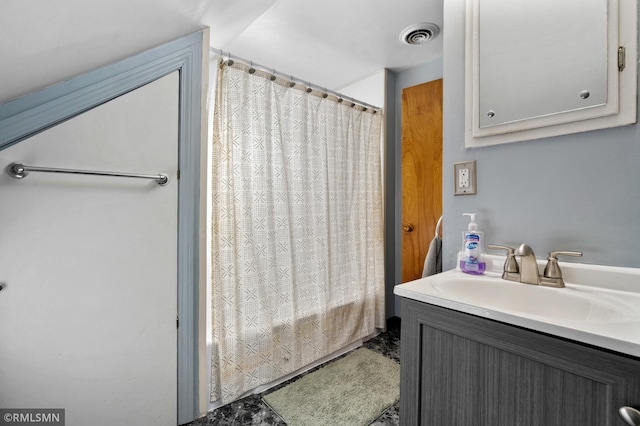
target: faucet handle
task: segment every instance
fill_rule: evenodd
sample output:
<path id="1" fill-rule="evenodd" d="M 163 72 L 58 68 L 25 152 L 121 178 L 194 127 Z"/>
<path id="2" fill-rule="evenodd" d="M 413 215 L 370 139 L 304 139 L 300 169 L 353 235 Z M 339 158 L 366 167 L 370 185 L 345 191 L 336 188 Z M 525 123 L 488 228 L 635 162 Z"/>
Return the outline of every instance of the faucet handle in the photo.
<path id="1" fill-rule="evenodd" d="M 549 255 L 547 264 L 544 270 L 543 276 L 540 283 L 542 285 L 561 288 L 565 286 L 561 271 L 557 261 L 557 256 L 561 255 L 579 257 L 583 256 L 582 252 L 572 251 L 551 251 Z"/>
<path id="2" fill-rule="evenodd" d="M 549 253 L 549 258 L 557 258 L 558 255 L 563 255 L 568 256 L 579 257 L 583 256 L 583 253 L 578 251 L 553 251 Z"/>
<path id="3" fill-rule="evenodd" d="M 551 278 L 562 278 L 562 274 L 557 261 L 557 256 L 560 255 L 577 257 L 581 257 L 583 254 L 582 252 L 574 251 L 553 251 L 549 253 L 548 261 L 544 271 L 544 277 Z"/>
<path id="4" fill-rule="evenodd" d="M 516 249 L 506 246 L 492 244 L 488 244 L 487 247 L 493 250 L 505 250 L 507 253 L 507 255 L 504 266 L 504 273 L 519 273 L 519 269 L 517 261 L 514 253 Z"/>
<path id="5" fill-rule="evenodd" d="M 545 267 L 543 276 L 547 278 L 562 279 L 562 273 L 559 266 L 557 262 L 557 256 L 560 255 L 577 257 L 581 257 L 583 254 L 582 252 L 574 251 L 553 251 L 549 253 L 548 261 L 546 267 Z"/>

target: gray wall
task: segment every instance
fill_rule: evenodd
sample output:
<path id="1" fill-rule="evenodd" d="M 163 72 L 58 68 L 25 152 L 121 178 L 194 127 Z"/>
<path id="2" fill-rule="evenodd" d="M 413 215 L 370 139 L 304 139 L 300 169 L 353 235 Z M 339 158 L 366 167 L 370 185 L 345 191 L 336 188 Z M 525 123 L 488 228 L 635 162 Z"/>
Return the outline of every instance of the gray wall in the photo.
<path id="1" fill-rule="evenodd" d="M 386 220 L 385 242 L 386 248 L 386 306 L 387 318 L 395 315 L 400 316 L 399 301 L 394 300 L 393 287 L 401 282 L 402 276 L 401 266 L 402 238 L 401 224 L 402 216 L 401 155 L 402 89 L 442 78 L 442 57 L 431 62 L 420 65 L 399 73 L 388 71 L 387 80 L 387 140 L 386 163 L 386 199 L 385 203 Z"/>
<path id="2" fill-rule="evenodd" d="M 479 229 L 485 231 L 485 242 L 515 246 L 524 241 L 532 246 L 538 258 L 544 258 L 550 250 L 581 250 L 585 257 L 574 260 L 585 263 L 635 267 L 640 267 L 640 257 L 637 246 L 640 239 L 640 197 L 638 188 L 640 180 L 640 126 L 636 125 L 483 148 L 464 150 L 464 48 L 465 0 L 451 0 L 444 3 L 444 122 L 443 207 L 444 213 L 443 258 L 445 270 L 455 267 L 455 257 L 460 245 L 460 232 L 466 228 L 467 219 L 460 216 L 464 212 L 476 212 Z M 478 194 L 453 197 L 453 162 L 477 160 Z"/>
<path id="3" fill-rule="evenodd" d="M 444 77 L 443 228 L 443 266 L 445 270 L 455 268 L 455 260 L 461 244 L 461 232 L 466 229 L 468 219 L 461 215 L 466 212 L 476 212 L 479 229 L 485 232 L 485 242 L 515 246 L 525 242 L 532 246 L 538 258 L 545 258 L 550 250 L 577 250 L 585 252 L 583 258 L 563 258 L 562 261 L 632 267 L 640 267 L 640 257 L 635 248 L 640 236 L 640 126 L 635 125 L 482 148 L 464 149 L 465 125 L 465 0 L 448 0 L 444 5 L 443 58 L 399 73 L 389 72 L 388 81 L 394 93 L 395 113 L 387 122 L 395 131 L 388 130 L 387 165 L 387 300 L 391 299 L 393 286 L 401 282 L 401 89 Z M 475 196 L 453 196 L 453 163 L 476 159 L 478 192 Z M 400 316 L 399 304 L 395 303 L 393 314 Z M 386 313 L 391 316 L 389 302 Z"/>

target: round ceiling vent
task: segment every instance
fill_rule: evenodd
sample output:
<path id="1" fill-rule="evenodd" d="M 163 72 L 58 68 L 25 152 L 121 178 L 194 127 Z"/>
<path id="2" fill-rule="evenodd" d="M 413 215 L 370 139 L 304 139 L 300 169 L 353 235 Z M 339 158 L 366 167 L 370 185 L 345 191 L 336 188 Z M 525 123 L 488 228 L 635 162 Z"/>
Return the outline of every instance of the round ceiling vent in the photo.
<path id="1" fill-rule="evenodd" d="M 422 23 L 418 24 L 412 25 L 402 31 L 400 35 L 400 40 L 409 45 L 417 45 L 426 43 L 437 37 L 440 31 L 439 27 L 433 23 Z"/>

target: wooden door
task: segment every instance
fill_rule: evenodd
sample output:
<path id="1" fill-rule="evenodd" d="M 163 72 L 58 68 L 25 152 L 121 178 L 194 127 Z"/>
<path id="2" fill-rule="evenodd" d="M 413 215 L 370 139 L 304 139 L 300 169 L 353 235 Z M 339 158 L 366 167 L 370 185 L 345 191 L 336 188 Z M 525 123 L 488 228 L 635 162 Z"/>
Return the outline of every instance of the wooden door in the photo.
<path id="1" fill-rule="evenodd" d="M 402 265 L 402 283 L 421 278 L 425 259 L 429 244 L 435 235 L 436 224 L 442 213 L 442 79 L 403 89 L 402 95 Z"/>

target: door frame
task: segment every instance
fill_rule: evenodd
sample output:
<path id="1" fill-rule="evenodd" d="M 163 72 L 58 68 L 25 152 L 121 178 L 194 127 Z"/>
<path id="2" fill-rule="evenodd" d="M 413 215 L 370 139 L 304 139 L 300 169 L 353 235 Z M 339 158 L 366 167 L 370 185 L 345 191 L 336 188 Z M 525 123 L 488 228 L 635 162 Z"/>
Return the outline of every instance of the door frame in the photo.
<path id="1" fill-rule="evenodd" d="M 401 234 L 401 262 L 400 267 L 401 283 L 421 277 L 429 245 L 434 235 L 438 232 L 437 227 L 438 218 L 442 216 L 442 192 L 443 118 L 442 114 L 443 98 L 443 78 L 437 79 L 401 88 L 400 150 L 401 202 L 400 220 L 403 227 L 408 221 L 417 224 L 417 229 L 410 236 L 404 230 Z M 421 183 L 428 186 L 418 186 L 415 194 L 422 203 L 417 205 L 416 209 L 407 208 L 405 201 L 406 191 L 405 173 L 407 165 L 405 162 L 406 144 L 411 145 L 418 145 L 415 141 L 411 144 L 410 131 L 405 141 L 405 130 L 410 127 L 415 131 L 420 131 L 418 140 L 434 145 L 440 145 L 432 151 L 421 151 L 417 153 L 412 152 L 410 156 L 419 164 L 434 167 L 429 169 L 428 178 Z M 414 125 L 408 126 L 409 122 L 405 122 L 405 118 L 409 119 L 411 113 L 405 109 L 405 99 L 409 99 L 409 91 L 421 91 L 420 95 L 413 94 L 414 106 L 419 108 L 423 107 L 423 116 L 418 118 L 414 115 L 410 121 Z M 411 262 L 406 259 L 407 253 L 405 241 L 410 241 L 418 239 L 420 261 L 415 263 L 416 258 L 414 250 L 408 250 L 414 255 Z M 432 122 L 434 115 L 438 115 L 435 105 L 440 113 L 439 132 L 428 132 L 434 128 L 416 124 L 426 121 Z M 406 278 L 406 271 L 407 261 L 419 275 Z M 427 97 L 426 91 L 431 94 L 439 91 L 439 97 Z M 434 211 L 438 211 L 431 223 L 426 216 L 430 216 Z M 426 193 L 431 193 L 437 196 L 429 203 L 430 197 Z M 438 154 L 439 161 L 433 161 L 432 155 Z M 414 104 L 417 99 L 424 100 L 419 104 Z M 422 170 L 424 178 L 428 171 Z M 428 184 L 434 185 L 429 189 Z M 409 218 L 404 216 L 409 213 Z"/>
<path id="2" fill-rule="evenodd" d="M 200 159 L 203 134 L 202 128 L 203 82 L 203 45 L 208 45 L 208 30 L 204 29 L 133 56 L 0 105 L 0 151 L 86 111 L 174 72 L 179 70 L 179 128 L 178 243 L 177 309 L 179 321 L 177 344 L 178 358 L 177 373 L 178 423 L 183 424 L 191 421 L 199 415 L 199 321 L 200 267 L 199 263 L 200 233 Z"/>
<path id="3" fill-rule="evenodd" d="M 442 60 L 440 59 L 396 74 L 387 70 L 386 93 L 386 109 L 393 112 L 386 115 L 385 178 L 385 260 L 386 312 L 387 318 L 394 316 L 401 317 L 400 301 L 393 293 L 394 286 L 400 284 L 402 280 L 402 235 L 401 222 L 402 218 L 401 155 L 401 120 L 402 92 L 404 88 L 443 78 L 442 65 Z"/>

